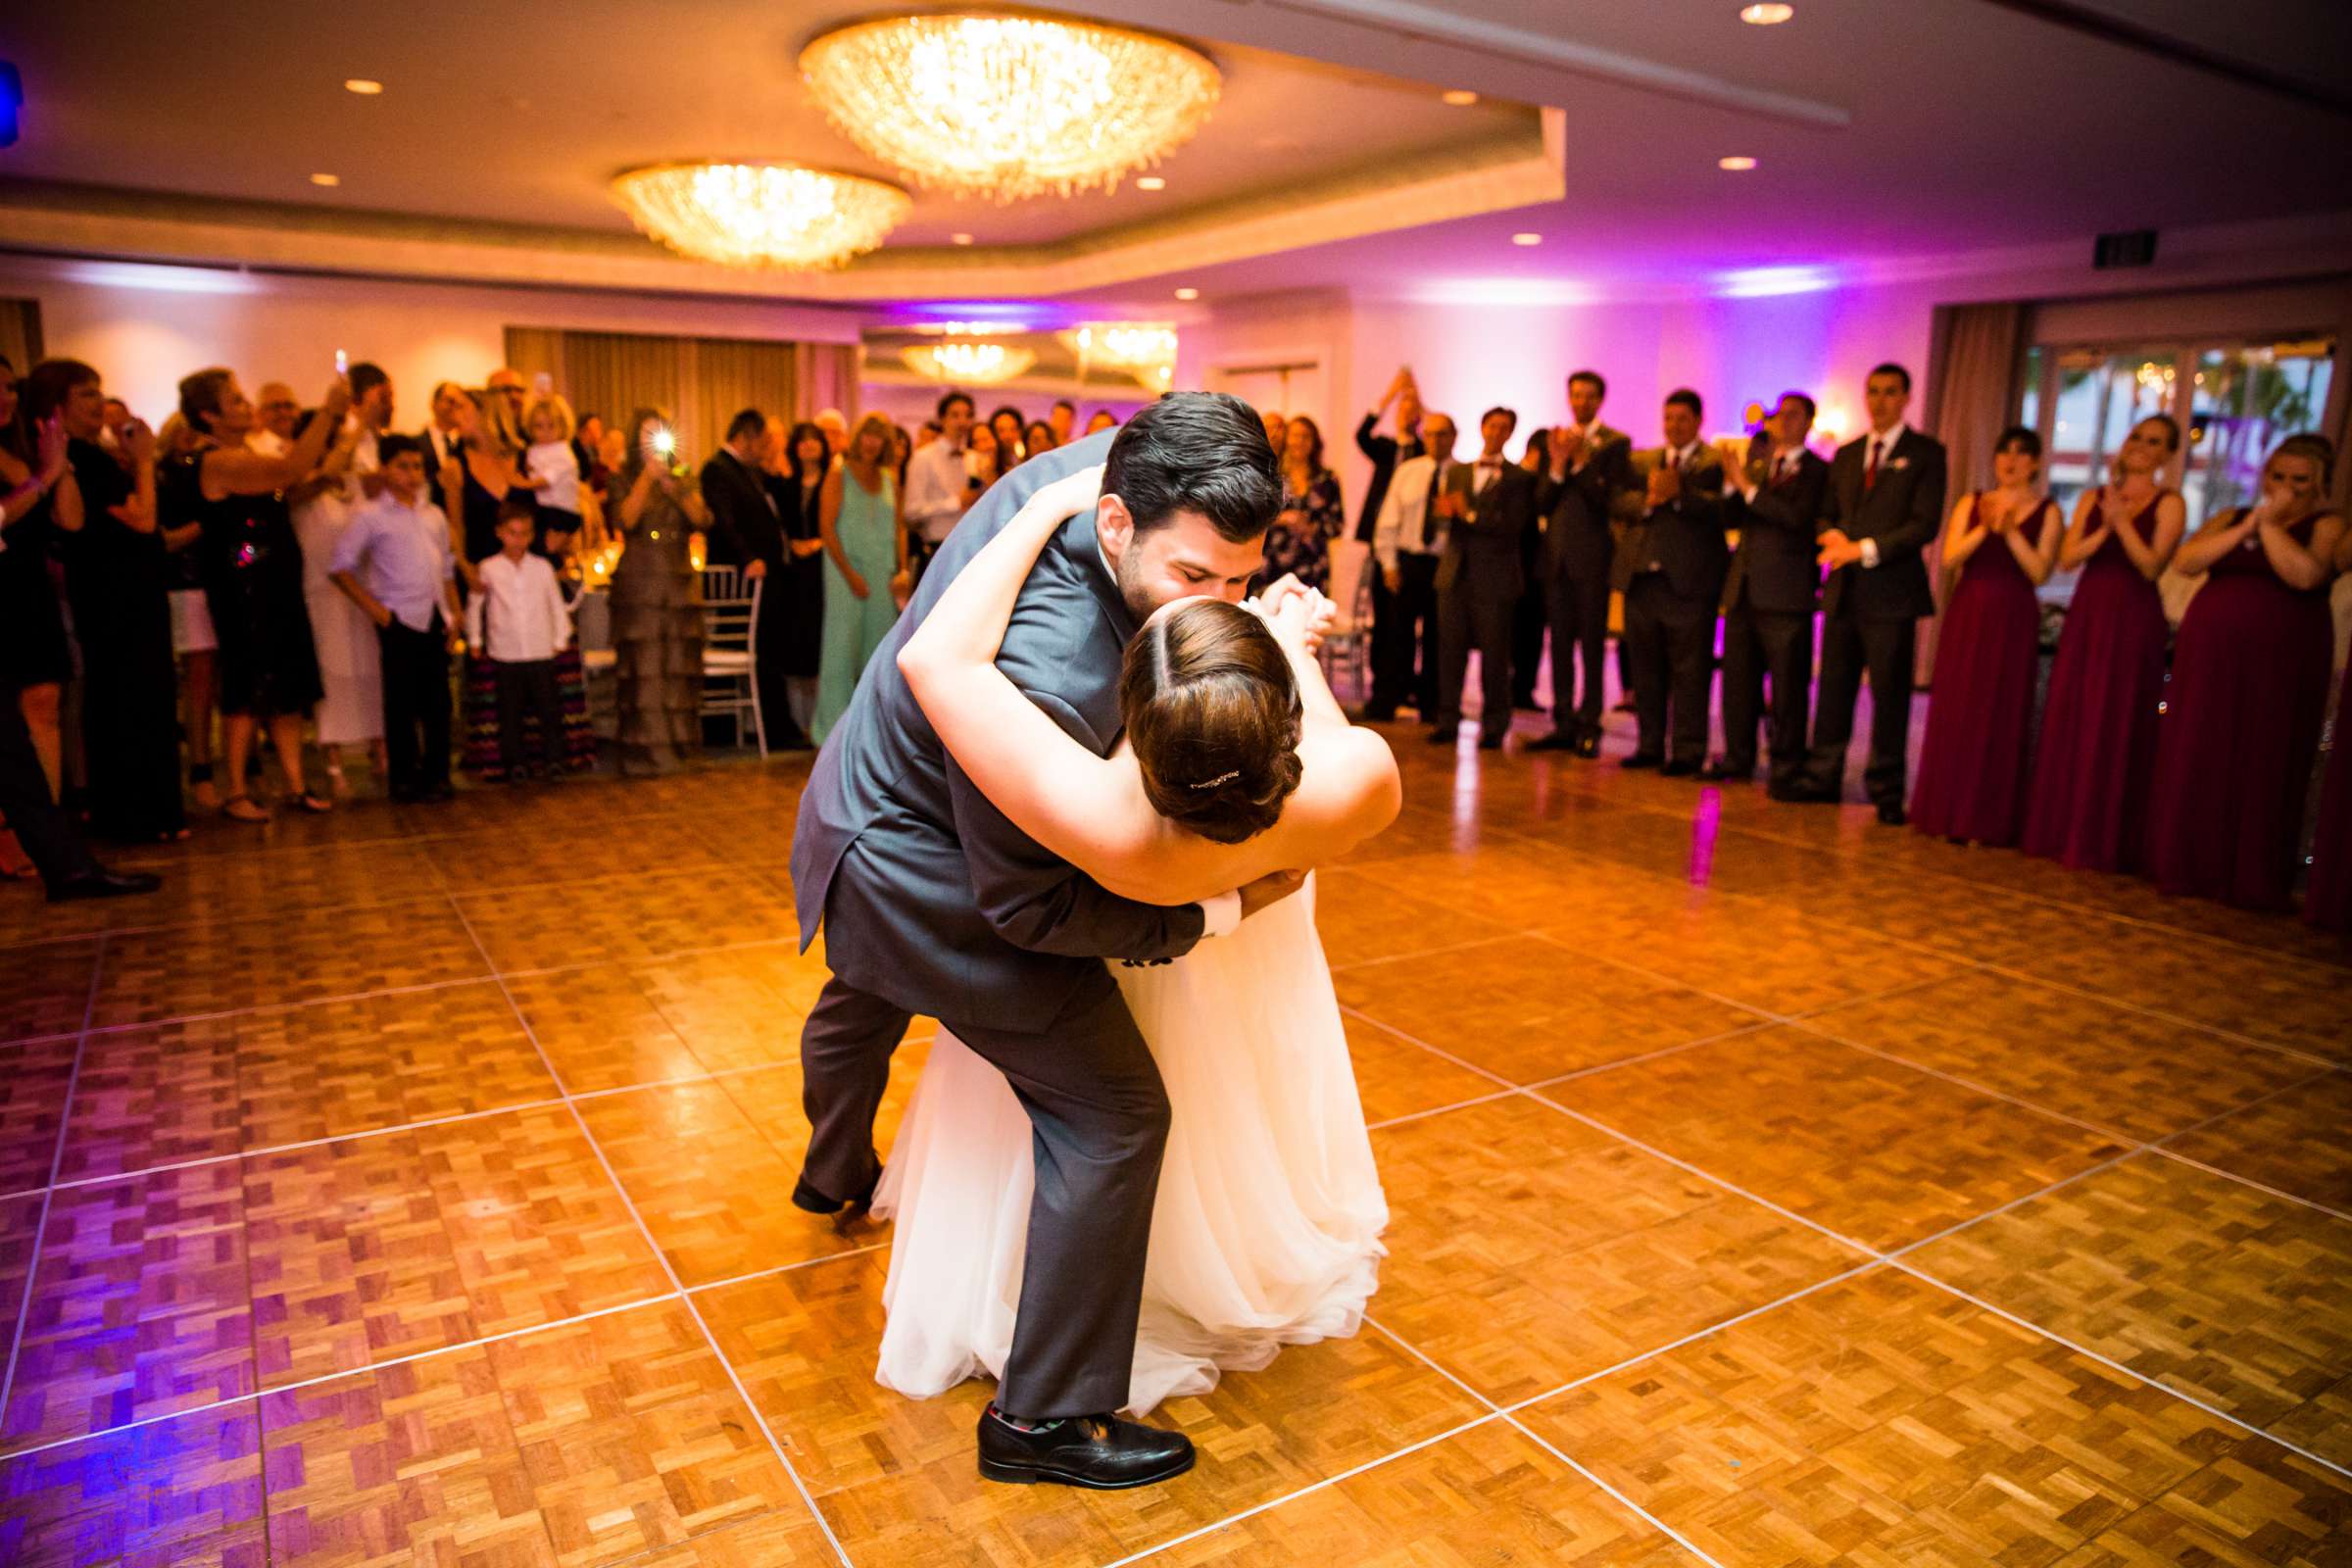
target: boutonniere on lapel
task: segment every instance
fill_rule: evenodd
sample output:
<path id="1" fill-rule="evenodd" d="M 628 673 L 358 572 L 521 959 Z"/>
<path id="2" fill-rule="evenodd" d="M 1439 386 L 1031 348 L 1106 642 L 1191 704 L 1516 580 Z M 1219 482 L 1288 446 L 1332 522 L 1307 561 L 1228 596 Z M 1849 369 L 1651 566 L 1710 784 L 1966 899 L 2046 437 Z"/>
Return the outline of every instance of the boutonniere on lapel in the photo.
<path id="1" fill-rule="evenodd" d="M 1890 469 L 1897 470 L 1905 468 L 1909 466 L 1909 459 L 1905 457 L 1896 457 L 1889 460 L 1886 466 Z"/>

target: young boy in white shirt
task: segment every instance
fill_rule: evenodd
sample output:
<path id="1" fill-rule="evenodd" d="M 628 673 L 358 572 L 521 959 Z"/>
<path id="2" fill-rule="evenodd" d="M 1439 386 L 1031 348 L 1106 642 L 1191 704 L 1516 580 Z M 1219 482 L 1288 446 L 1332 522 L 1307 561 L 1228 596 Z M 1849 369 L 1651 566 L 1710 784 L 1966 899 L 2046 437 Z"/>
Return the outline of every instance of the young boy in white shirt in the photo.
<path id="1" fill-rule="evenodd" d="M 501 758 L 508 782 L 520 782 L 524 767 L 524 727 L 526 710 L 536 718 L 546 777 L 552 782 L 564 778 L 566 761 L 565 737 L 554 661 L 572 636 L 570 613 L 549 561 L 531 550 L 537 531 L 537 511 L 532 499 L 517 493 L 502 504 L 496 527 L 502 552 L 479 564 L 480 591 L 471 598 L 466 611 L 469 642 L 484 653 L 493 666 L 499 721 Z"/>
<path id="2" fill-rule="evenodd" d="M 388 434 L 378 438 L 382 491 L 360 506 L 336 543 L 327 570 L 331 581 L 377 625 L 390 793 L 398 802 L 431 802 L 451 799 L 449 661 L 458 612 L 449 526 L 442 510 L 427 497 L 423 444 L 417 438 Z"/>

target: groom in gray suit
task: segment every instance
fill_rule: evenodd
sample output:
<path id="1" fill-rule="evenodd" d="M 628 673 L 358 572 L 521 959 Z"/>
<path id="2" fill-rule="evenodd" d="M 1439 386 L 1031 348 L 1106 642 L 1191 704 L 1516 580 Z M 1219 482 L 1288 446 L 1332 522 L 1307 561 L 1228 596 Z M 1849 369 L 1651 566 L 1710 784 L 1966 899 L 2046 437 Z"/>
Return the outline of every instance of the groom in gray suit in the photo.
<path id="1" fill-rule="evenodd" d="M 870 1201 L 880 1171 L 872 1135 L 894 1050 L 914 1012 L 931 1014 L 1004 1074 L 1033 1123 L 1036 1182 L 1015 1333 L 996 1399 L 979 1422 L 980 1469 L 988 1479 L 1119 1489 L 1167 1479 L 1192 1467 L 1192 1446 L 1181 1435 L 1123 1421 L 1150 1227 L 1170 1109 L 1158 1073 L 1103 960 L 1168 962 L 1292 884 L 1270 883 L 1182 908 L 1144 905 L 1113 895 L 1023 834 L 979 793 L 945 749 L 896 665 L 897 652 L 965 564 L 1047 483 L 1105 464 L 1100 506 L 1071 519 L 1048 545 L 1019 596 L 997 662 L 1004 673 L 1080 744 L 1107 756 L 1122 734 L 1116 688 L 1126 644 L 1159 604 L 1200 594 L 1238 601 L 1262 563 L 1262 537 L 1282 499 L 1276 464 L 1256 413 L 1229 395 L 1177 392 L 1145 409 L 1126 424 L 1025 462 L 972 506 L 941 549 L 819 756 L 801 803 L 792 866 L 804 949 L 823 926 L 830 978 L 805 1027 L 801 1055 L 812 1138 L 794 1202 L 818 1213 L 855 1213 Z"/>

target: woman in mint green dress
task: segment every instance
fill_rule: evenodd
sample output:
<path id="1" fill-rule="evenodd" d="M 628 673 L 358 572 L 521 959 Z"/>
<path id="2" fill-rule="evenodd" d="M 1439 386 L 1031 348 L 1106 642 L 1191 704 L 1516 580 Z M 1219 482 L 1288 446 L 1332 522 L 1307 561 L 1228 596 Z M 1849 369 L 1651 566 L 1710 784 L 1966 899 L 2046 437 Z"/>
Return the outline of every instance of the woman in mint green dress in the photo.
<path id="1" fill-rule="evenodd" d="M 879 415 L 868 415 L 858 425 L 845 453 L 826 477 L 820 501 L 821 535 L 825 554 L 823 625 L 818 691 L 810 734 L 820 746 L 848 706 L 861 672 L 892 627 L 908 585 L 905 532 L 899 509 L 898 487 L 887 464 L 891 427 Z"/>

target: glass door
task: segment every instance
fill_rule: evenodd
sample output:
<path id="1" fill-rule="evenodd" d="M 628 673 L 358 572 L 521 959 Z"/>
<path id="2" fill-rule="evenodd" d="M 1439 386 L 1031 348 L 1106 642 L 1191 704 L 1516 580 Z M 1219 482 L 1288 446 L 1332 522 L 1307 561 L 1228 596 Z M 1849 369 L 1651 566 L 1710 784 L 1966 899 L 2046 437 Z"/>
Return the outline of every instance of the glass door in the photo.
<path id="1" fill-rule="evenodd" d="M 2331 389 L 2335 344 L 2322 338 L 2297 341 L 2200 349 L 2192 381 L 2187 468 L 2181 484 L 2191 529 L 2212 514 L 2250 503 L 2259 490 L 2260 466 L 2270 449 L 2288 434 L 2320 427 Z"/>

